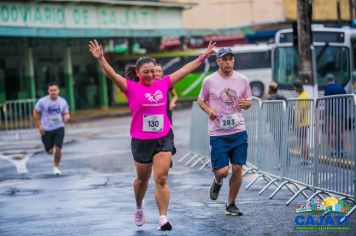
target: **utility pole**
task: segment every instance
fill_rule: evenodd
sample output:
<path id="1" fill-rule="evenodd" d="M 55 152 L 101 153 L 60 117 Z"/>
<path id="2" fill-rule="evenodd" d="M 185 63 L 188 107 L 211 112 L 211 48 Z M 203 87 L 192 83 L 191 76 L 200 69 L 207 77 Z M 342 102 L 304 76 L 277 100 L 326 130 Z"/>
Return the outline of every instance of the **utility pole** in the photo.
<path id="1" fill-rule="evenodd" d="M 298 71 L 299 77 L 303 82 L 305 84 L 310 85 L 314 85 L 314 82 L 312 74 L 312 49 L 311 51 L 312 39 L 311 25 L 312 17 L 312 0 L 297 0 L 297 19 L 298 41 Z"/>
<path id="2" fill-rule="evenodd" d="M 317 80 L 316 75 L 316 68 L 312 68 L 316 66 L 315 50 L 312 51 L 312 34 L 311 30 L 312 12 L 312 0 L 297 0 L 297 21 L 298 43 L 298 73 L 299 77 L 303 82 L 304 86 L 304 90 L 314 98 L 318 97 L 318 87 L 316 83 Z"/>
<path id="3" fill-rule="evenodd" d="M 353 17 L 353 1 L 351 0 L 349 0 L 349 16 L 350 22 L 352 25 Z"/>
<path id="4" fill-rule="evenodd" d="M 337 1 L 337 21 L 340 26 L 341 24 L 341 8 L 340 1 Z"/>
<path id="5" fill-rule="evenodd" d="M 354 0 L 349 0 L 349 9 L 350 21 L 352 25 L 352 23 L 354 18 L 354 14 L 355 8 Z"/>

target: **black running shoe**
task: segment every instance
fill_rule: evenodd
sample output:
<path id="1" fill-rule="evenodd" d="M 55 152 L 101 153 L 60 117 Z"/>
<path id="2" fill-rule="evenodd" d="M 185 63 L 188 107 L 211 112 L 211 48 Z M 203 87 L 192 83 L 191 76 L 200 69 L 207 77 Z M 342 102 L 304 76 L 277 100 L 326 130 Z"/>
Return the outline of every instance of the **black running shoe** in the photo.
<path id="1" fill-rule="evenodd" d="M 171 231 L 172 230 L 172 226 L 168 221 L 167 223 L 159 227 L 161 228 L 158 230 L 165 231 Z"/>
<path id="2" fill-rule="evenodd" d="M 221 182 L 221 184 L 217 184 L 215 180 L 215 178 L 213 178 L 213 181 L 210 187 L 209 192 L 211 200 L 216 200 L 218 197 L 222 184 Z"/>
<path id="3" fill-rule="evenodd" d="M 168 220 L 169 219 L 165 216 L 161 216 L 159 220 L 159 225 L 158 230 L 163 231 L 170 231 L 172 230 L 172 226 Z"/>
<path id="4" fill-rule="evenodd" d="M 234 203 L 230 204 L 226 204 L 225 215 L 240 216 L 244 215 L 243 214 L 236 205 L 237 204 Z"/>

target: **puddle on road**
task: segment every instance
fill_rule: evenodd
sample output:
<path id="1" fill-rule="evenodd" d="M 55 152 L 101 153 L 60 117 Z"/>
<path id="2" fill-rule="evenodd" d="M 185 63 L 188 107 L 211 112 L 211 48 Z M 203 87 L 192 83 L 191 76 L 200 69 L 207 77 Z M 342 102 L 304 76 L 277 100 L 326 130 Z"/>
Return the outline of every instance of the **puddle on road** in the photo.
<path id="1" fill-rule="evenodd" d="M 226 203 L 223 202 L 221 203 L 207 203 L 206 205 L 209 207 L 213 207 L 213 208 L 217 207 L 218 208 L 222 208 L 220 207 Z"/>
<path id="2" fill-rule="evenodd" d="M 109 186 L 109 182 L 111 186 L 110 179 L 111 178 L 106 177 L 104 183 L 96 184 L 91 184 L 89 187 L 93 189 L 95 189 L 104 188 Z"/>
<path id="3" fill-rule="evenodd" d="M 197 202 L 186 202 L 185 205 L 191 207 L 201 207 L 205 205 L 205 204 Z"/>
<path id="4" fill-rule="evenodd" d="M 28 196 L 32 195 L 39 194 L 41 191 L 37 189 L 22 189 L 14 188 L 10 188 L 1 194 L 1 195 L 8 196 Z"/>
<path id="5" fill-rule="evenodd" d="M 15 157 L 11 157 L 11 159 L 16 160 L 23 160 L 24 158 L 24 156 L 13 156 Z"/>

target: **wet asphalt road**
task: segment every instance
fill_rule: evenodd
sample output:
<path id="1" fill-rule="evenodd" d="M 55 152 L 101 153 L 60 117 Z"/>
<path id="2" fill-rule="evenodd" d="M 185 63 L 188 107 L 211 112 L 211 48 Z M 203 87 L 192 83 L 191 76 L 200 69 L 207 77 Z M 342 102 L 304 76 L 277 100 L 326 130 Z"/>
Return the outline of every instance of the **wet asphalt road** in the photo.
<path id="1" fill-rule="evenodd" d="M 0 132 L 0 151 L 5 152 L 7 147 L 18 150 L 22 147 L 32 151 L 40 151 L 29 158 L 27 165 L 28 173 L 18 174 L 13 163 L 0 158 L 0 235 L 170 235 L 312 235 L 356 235 L 356 213 L 348 220 L 353 230 L 344 232 L 294 232 L 295 202 L 286 208 L 285 203 L 292 194 L 286 190 L 280 191 L 272 201 L 268 197 L 275 187 L 271 187 L 262 196 L 258 194 L 265 182 L 259 181 L 248 190 L 241 189 L 237 202 L 244 215 L 240 217 L 224 216 L 224 205 L 227 198 L 227 181 L 225 181 L 218 200 L 210 201 L 208 194 L 208 189 L 212 179 L 212 173 L 208 167 L 201 170 L 197 167 L 191 168 L 177 162 L 188 150 L 190 119 L 190 109 L 174 112 L 174 127 L 176 144 L 178 151 L 174 159 L 174 166 L 169 175 L 169 181 L 171 192 L 171 199 L 168 216 L 173 225 L 173 230 L 168 233 L 157 231 L 158 215 L 154 200 L 154 186 L 152 178 L 145 199 L 146 225 L 137 228 L 133 223 L 133 213 L 135 208 L 132 184 L 135 172 L 130 151 L 129 126 L 130 117 L 113 118 L 75 124 L 67 127 L 66 142 L 63 149 L 62 176 L 56 177 L 52 175 L 52 157 L 45 154 L 42 150 L 37 133 L 23 134 L 20 140 L 12 135 Z M 248 174 L 243 181 L 244 188 L 257 174 Z"/>

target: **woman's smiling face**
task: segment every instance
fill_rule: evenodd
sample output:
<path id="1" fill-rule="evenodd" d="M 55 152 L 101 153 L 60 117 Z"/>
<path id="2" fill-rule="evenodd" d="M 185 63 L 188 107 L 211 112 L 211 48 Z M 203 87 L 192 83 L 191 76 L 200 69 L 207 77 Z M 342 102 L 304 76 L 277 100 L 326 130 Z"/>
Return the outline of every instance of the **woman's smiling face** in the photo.
<path id="1" fill-rule="evenodd" d="M 144 85 L 148 86 L 152 84 L 155 80 L 155 70 L 156 72 L 155 64 L 152 62 L 148 62 L 150 63 L 145 63 L 138 69 L 136 69 L 136 72 L 140 82 L 141 83 Z"/>

